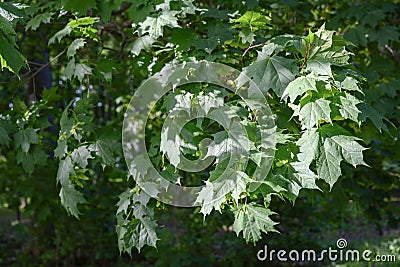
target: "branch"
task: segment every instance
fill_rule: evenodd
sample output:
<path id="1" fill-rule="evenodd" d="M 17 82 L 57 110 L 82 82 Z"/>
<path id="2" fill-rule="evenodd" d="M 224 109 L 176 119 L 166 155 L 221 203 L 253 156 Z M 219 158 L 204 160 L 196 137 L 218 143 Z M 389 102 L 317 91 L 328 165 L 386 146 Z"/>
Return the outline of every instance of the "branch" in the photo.
<path id="1" fill-rule="evenodd" d="M 120 9 L 116 11 L 112 11 L 112 15 L 118 15 L 122 13 L 126 10 L 131 7 L 131 3 L 127 3 L 123 5 Z"/>
<path id="2" fill-rule="evenodd" d="M 311 47 L 310 42 L 307 42 L 306 45 L 306 50 L 304 58 L 302 64 L 300 68 L 300 72 L 302 70 L 307 62 L 309 54 L 310 49 Z"/>
<path id="3" fill-rule="evenodd" d="M 242 55 L 242 68 L 244 68 L 244 58 L 248 51 L 251 49 L 264 46 L 266 43 L 260 43 L 262 44 L 258 44 L 256 45 L 250 46 L 246 49 Z"/>
<path id="4" fill-rule="evenodd" d="M 66 49 L 65 49 L 62 51 L 48 62 L 45 64 L 44 64 L 37 70 L 26 79 L 30 79 L 37 75 L 38 73 L 48 66 L 53 62 L 56 60 L 68 50 Z M 27 76 L 30 72 L 29 72 L 24 75 L 20 77 L 23 78 Z"/>

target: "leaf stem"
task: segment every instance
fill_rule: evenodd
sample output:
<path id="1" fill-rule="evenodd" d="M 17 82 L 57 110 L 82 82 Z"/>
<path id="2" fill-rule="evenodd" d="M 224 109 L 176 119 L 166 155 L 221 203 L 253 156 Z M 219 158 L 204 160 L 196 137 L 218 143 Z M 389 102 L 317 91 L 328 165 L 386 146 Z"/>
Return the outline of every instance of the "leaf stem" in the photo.
<path id="1" fill-rule="evenodd" d="M 310 48 L 310 42 L 307 42 L 306 45 L 306 50 L 304 58 L 301 66 L 299 71 L 301 72 L 301 71 L 304 67 L 307 62 L 309 54 Z"/>

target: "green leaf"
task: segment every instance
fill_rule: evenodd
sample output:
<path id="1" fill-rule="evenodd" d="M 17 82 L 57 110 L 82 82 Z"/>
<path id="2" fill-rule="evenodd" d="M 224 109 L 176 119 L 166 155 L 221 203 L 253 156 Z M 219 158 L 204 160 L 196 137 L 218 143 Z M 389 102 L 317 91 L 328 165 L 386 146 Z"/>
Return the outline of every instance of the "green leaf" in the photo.
<path id="1" fill-rule="evenodd" d="M 317 172 L 320 178 L 329 184 L 331 188 L 333 187 L 341 173 L 340 163 L 342 159 L 340 151 L 335 142 L 334 143 L 332 139 L 328 138 L 324 141 L 322 148 L 321 146 L 320 151 L 320 155 L 317 161 Z"/>
<path id="2" fill-rule="evenodd" d="M 67 57 L 74 57 L 76 53 L 77 50 L 83 47 L 86 43 L 86 41 L 82 38 L 78 38 L 73 41 L 68 48 L 67 53 Z"/>
<path id="3" fill-rule="evenodd" d="M 316 181 L 318 177 L 314 172 L 309 169 L 309 164 L 308 162 L 304 162 L 298 161 L 300 162 L 292 162 L 289 169 L 288 174 L 290 178 L 291 182 L 289 186 L 289 190 L 287 190 L 296 196 L 300 195 L 299 194 L 299 191 L 304 188 L 307 189 L 313 189 L 320 190 L 320 188 L 316 185 Z"/>
<path id="4" fill-rule="evenodd" d="M 95 22 L 99 21 L 99 18 L 97 17 L 83 17 L 72 20 L 66 25 L 72 29 L 80 27 L 85 26 L 93 25 Z"/>
<path id="5" fill-rule="evenodd" d="M 56 149 L 54 151 L 54 157 L 56 158 L 60 158 L 64 157 L 64 156 L 67 152 L 67 140 L 65 139 L 63 140 L 58 140 Z"/>
<path id="6" fill-rule="evenodd" d="M 363 122 L 364 122 L 369 118 L 374 125 L 380 131 L 384 130 L 382 131 L 388 132 L 388 128 L 384 122 L 385 119 L 384 116 L 377 111 L 372 107 L 364 103 L 360 103 L 358 106 L 361 112 L 359 115 L 358 119 Z"/>
<path id="7" fill-rule="evenodd" d="M 357 142 L 355 141 L 359 140 L 361 140 L 356 137 L 352 136 L 338 135 L 339 136 L 334 136 L 331 138 L 338 148 L 344 160 L 355 167 L 358 165 L 363 165 L 367 166 L 363 159 L 363 155 L 362 151 L 366 149 Z"/>
<path id="8" fill-rule="evenodd" d="M 146 36 L 140 36 L 135 39 L 135 41 L 126 49 L 129 49 L 134 55 L 138 56 L 142 50 L 146 50 L 150 48 L 152 44 L 156 41 L 154 38 L 149 35 L 144 35 Z"/>
<path id="9" fill-rule="evenodd" d="M 10 138 L 9 137 L 7 132 L 5 128 L 0 124 L 0 145 L 4 145 L 8 147 L 9 145 Z"/>
<path id="10" fill-rule="evenodd" d="M 244 29 L 238 33 L 240 34 L 238 35 L 241 40 L 243 44 L 248 43 L 252 44 L 255 40 L 256 35 L 254 33 L 247 29 Z"/>
<path id="11" fill-rule="evenodd" d="M 258 12 L 252 11 L 246 11 L 246 13 L 239 18 L 231 21 L 237 24 L 232 26 L 235 28 L 249 28 L 251 32 L 254 32 L 261 29 L 267 29 L 269 24 L 270 24 L 271 19 L 268 17 Z"/>
<path id="12" fill-rule="evenodd" d="M 85 114 L 91 109 L 94 107 L 93 102 L 93 98 L 89 97 L 90 98 L 82 98 L 78 100 L 75 104 L 74 110 L 76 114 Z"/>
<path id="13" fill-rule="evenodd" d="M 70 183 L 69 180 L 70 175 L 75 173 L 74 167 L 73 165 L 70 157 L 66 157 L 65 159 L 60 161 L 58 170 L 57 175 L 57 181 L 63 186 L 67 185 Z"/>
<path id="14" fill-rule="evenodd" d="M 143 34 L 144 36 L 147 32 L 152 38 L 156 39 L 161 36 L 163 36 L 163 28 L 167 26 L 169 27 L 176 28 L 180 27 L 178 24 L 177 18 L 175 16 L 174 17 L 172 12 L 165 12 L 159 16 L 155 18 L 156 17 L 147 17 L 145 21 L 139 23 L 142 36 Z"/>
<path id="15" fill-rule="evenodd" d="M 1 69 L 6 68 L 17 75 L 22 67 L 25 65 L 26 60 L 22 54 L 1 34 L 0 35 L 0 63 Z"/>
<path id="16" fill-rule="evenodd" d="M 350 28 L 344 33 L 344 37 L 354 43 L 365 47 L 368 45 L 368 37 L 370 30 L 371 29 L 368 29 L 362 25 L 357 25 Z"/>
<path id="17" fill-rule="evenodd" d="M 28 152 L 31 144 L 38 144 L 38 136 L 35 129 L 31 128 L 29 128 L 21 130 L 14 135 L 14 139 L 16 147 L 16 148 L 21 147 L 22 151 L 24 152 Z"/>
<path id="18" fill-rule="evenodd" d="M 306 92 L 310 90 L 317 91 L 316 85 L 316 81 L 313 77 L 305 76 L 300 76 L 294 80 L 289 83 L 286 88 L 282 95 L 282 99 L 289 95 L 290 102 L 294 104 L 294 102 L 298 96 L 301 96 Z"/>
<path id="19" fill-rule="evenodd" d="M 367 24 L 371 26 L 373 28 L 377 25 L 379 21 L 381 21 L 385 19 L 385 15 L 384 11 L 380 9 L 375 9 L 377 10 L 372 10 L 366 13 L 363 19 L 362 20 L 363 23 L 361 24 Z"/>
<path id="20" fill-rule="evenodd" d="M 321 99 L 317 99 L 316 101 L 305 104 L 300 110 L 298 114 L 299 118 L 302 123 L 302 127 L 306 129 L 310 129 L 317 125 L 318 123 L 321 119 L 326 121 L 332 123 L 330 116 L 331 110 L 330 105 L 329 107 L 330 102 L 329 100 Z"/>
<path id="21" fill-rule="evenodd" d="M 197 36 L 195 30 L 188 28 L 177 28 L 173 30 L 171 37 L 171 42 L 178 45 L 180 50 L 187 51 L 193 45 L 194 45 L 193 41 Z M 133 53 L 138 56 L 138 53 Z M 143 47 L 146 48 L 146 46 Z"/>
<path id="22" fill-rule="evenodd" d="M 49 104 L 49 103 L 53 103 L 61 98 L 61 96 L 57 94 L 57 87 L 52 87 L 52 88 L 45 90 L 43 90 L 42 94 L 42 98 L 45 102 Z"/>
<path id="23" fill-rule="evenodd" d="M 128 189 L 119 195 L 119 200 L 117 204 L 118 210 L 117 209 L 117 214 L 121 213 L 123 210 L 124 214 L 127 214 L 128 208 L 130 206 L 131 202 L 132 193 L 130 188 L 128 188 Z"/>
<path id="24" fill-rule="evenodd" d="M 71 158 L 73 162 L 74 162 L 80 167 L 84 169 L 86 168 L 88 164 L 88 160 L 93 158 L 90 153 L 90 152 L 87 147 L 88 146 L 80 146 L 74 150 L 71 154 Z"/>
<path id="25" fill-rule="evenodd" d="M 86 203 L 85 198 L 84 200 L 83 194 L 75 189 L 74 185 L 70 184 L 65 184 L 67 185 L 62 186 L 59 194 L 61 201 L 61 203 L 67 211 L 70 214 L 77 218 L 79 218 L 80 213 L 77 207 L 78 204 L 82 204 Z"/>
<path id="26" fill-rule="evenodd" d="M 60 132 L 60 136 L 61 138 L 64 134 L 66 136 L 63 138 L 68 138 L 71 136 L 71 132 L 74 125 L 75 121 L 73 118 L 69 118 L 68 116 L 68 112 L 69 106 L 73 103 L 71 102 L 64 110 L 61 116 L 60 123 L 60 128 L 61 126 Z"/>
<path id="27" fill-rule="evenodd" d="M 56 13 L 52 12 L 44 12 L 46 13 L 39 14 L 34 17 L 31 19 L 29 21 L 26 25 L 25 27 L 25 31 L 28 31 L 30 28 L 35 31 L 40 25 L 42 23 L 47 24 L 45 23 L 50 23 L 52 16 Z"/>
<path id="28" fill-rule="evenodd" d="M 91 75 L 92 73 L 92 68 L 90 67 L 86 64 L 82 63 L 79 63 L 75 65 L 74 76 L 80 81 L 78 82 L 82 82 L 83 79 L 85 75 Z"/>
<path id="29" fill-rule="evenodd" d="M 379 46 L 383 47 L 386 45 L 388 45 L 390 40 L 395 41 L 393 42 L 398 42 L 399 38 L 399 34 L 398 27 L 397 27 L 393 25 L 387 25 L 380 27 L 379 30 L 375 30 L 370 32 L 369 34 L 371 42 L 372 41 L 378 41 Z"/>
<path id="30" fill-rule="evenodd" d="M 311 50 L 310 50 L 308 58 L 311 59 L 323 59 L 328 60 L 332 63 L 338 65 L 343 65 L 347 64 L 351 53 L 347 52 L 344 45 L 349 43 L 348 42 L 344 42 L 342 38 L 338 36 L 334 35 L 334 31 L 330 31 L 325 29 L 325 24 L 323 24 L 318 30 L 315 34 L 314 44 Z"/>
<path id="31" fill-rule="evenodd" d="M 22 166 L 26 173 L 30 174 L 34 171 L 35 165 L 41 165 L 45 164 L 48 156 L 47 155 L 38 145 L 35 145 L 31 147 L 33 147 L 34 148 L 29 150 L 29 152 L 25 152 L 20 150 L 17 150 L 17 156 L 16 154 L 17 164 L 21 164 L 22 162 Z"/>
<path id="32" fill-rule="evenodd" d="M 63 9 L 66 10 L 74 12 L 76 12 L 78 16 L 86 15 L 87 12 L 89 8 L 95 9 L 96 7 L 96 1 L 94 0 L 81 1 L 79 0 L 62 0 L 63 5 Z"/>
<path id="33" fill-rule="evenodd" d="M 7 20 L 11 22 L 12 21 L 17 18 L 24 18 L 25 16 L 24 7 L 23 5 L 19 3 L 5 2 L 0 2 L 0 16 L 4 17 Z"/>
<path id="34" fill-rule="evenodd" d="M 327 60 L 328 59 L 333 64 L 341 66 L 344 65 L 348 64 L 348 62 L 350 58 L 350 53 L 346 51 L 345 47 L 332 47 L 332 48 L 326 51 L 318 53 L 316 56 L 317 60 L 319 58 Z"/>
<path id="35" fill-rule="evenodd" d="M 275 214 L 275 213 L 265 207 L 259 206 L 253 203 L 248 204 L 239 205 L 238 209 L 234 210 L 235 222 L 234 220 L 233 228 L 238 237 L 242 231 L 244 239 L 248 242 L 256 242 L 261 239 L 261 234 L 262 232 L 266 233 L 271 232 L 278 232 L 273 228 L 277 223 L 271 220 L 268 216 Z"/>
<path id="36" fill-rule="evenodd" d="M 220 207 L 223 202 L 225 202 L 225 196 L 229 191 L 229 189 L 225 188 L 222 183 L 215 183 L 215 184 L 208 181 L 205 181 L 205 185 L 201 191 L 200 191 L 196 200 L 196 204 L 197 203 L 201 204 L 201 210 L 200 212 L 205 216 L 209 214 L 210 214 L 213 209 L 220 211 Z"/>
<path id="37" fill-rule="evenodd" d="M 231 168 L 227 168 L 226 170 L 217 168 L 214 172 L 211 173 L 209 181 L 205 181 L 205 185 L 198 195 L 196 202 L 202 205 L 200 212 L 205 216 L 211 213 L 211 211 L 214 209 L 221 212 L 221 204 L 225 202 L 226 198 L 225 198 L 228 193 L 232 193 L 232 197 L 233 197 L 237 203 L 240 195 L 240 194 L 246 190 L 246 178 L 249 179 L 246 174 L 240 171 L 235 170 Z M 210 182 L 210 180 L 213 180 L 213 177 L 217 177 L 215 181 Z"/>
<path id="38" fill-rule="evenodd" d="M 297 74 L 297 71 L 293 71 L 295 64 L 293 60 L 278 56 L 274 56 L 270 57 L 261 52 L 260 51 L 257 60 L 250 65 L 244 69 L 244 73 L 249 77 L 257 84 L 258 84 L 263 93 L 266 93 L 270 88 L 280 97 L 281 97 L 286 87 L 289 83 L 295 79 L 295 74 Z"/>
<path id="39" fill-rule="evenodd" d="M 317 58 L 309 60 L 308 59 L 306 66 L 306 71 L 308 71 L 317 76 L 325 76 L 332 77 L 331 64 L 329 59 Z"/>
<path id="40" fill-rule="evenodd" d="M 113 73 L 117 72 L 117 71 L 121 70 L 121 65 L 119 65 L 116 61 L 108 59 L 100 59 L 96 67 L 96 73 L 98 73 L 102 80 L 106 82 L 110 82 L 112 81 Z"/>
<path id="41" fill-rule="evenodd" d="M 137 221 L 136 229 L 137 237 L 135 237 L 135 245 L 138 251 L 140 252 L 141 248 L 145 246 L 146 245 L 156 247 L 156 244 L 159 239 L 156 234 L 155 229 L 157 228 L 157 224 L 156 221 L 152 220 L 148 217 L 143 217 Z"/>
<path id="42" fill-rule="evenodd" d="M 340 83 L 340 88 L 345 90 L 362 92 L 358 85 L 358 81 L 354 78 L 349 76 L 346 76 L 344 80 L 341 82 Z"/>
<path id="43" fill-rule="evenodd" d="M 16 44 L 16 40 L 15 42 L 16 37 L 16 33 L 11 22 L 0 16 L 0 26 L 1 32 L 0 30 L 1 36 L 2 36 L 11 43 L 11 45 L 15 46 Z"/>
<path id="44" fill-rule="evenodd" d="M 68 63 L 63 73 L 67 79 L 71 80 L 73 76 L 75 71 L 75 60 L 73 57 Z"/>
<path id="45" fill-rule="evenodd" d="M 59 42 L 66 36 L 67 36 L 72 32 L 72 28 L 67 25 L 61 30 L 56 33 L 49 39 L 48 44 L 48 45 L 52 44 L 57 40 Z"/>
<path id="46" fill-rule="evenodd" d="M 119 149 L 120 145 L 115 138 L 118 137 L 111 134 L 112 135 L 103 135 L 98 138 L 95 143 L 89 146 L 89 150 L 92 151 L 96 152 L 96 155 L 100 157 L 102 160 L 103 166 L 105 165 L 114 166 L 116 161 L 115 158 L 116 151 Z"/>
<path id="47" fill-rule="evenodd" d="M 306 38 L 305 37 L 305 41 L 309 43 L 309 44 L 313 44 L 313 43 L 315 39 L 315 35 L 311 30 L 310 28 L 309 31 L 309 32 Z"/>
<path id="48" fill-rule="evenodd" d="M 340 105 L 339 111 L 340 113 L 343 118 L 353 120 L 351 121 L 359 122 L 358 117 L 361 112 L 357 107 L 357 105 L 362 102 L 355 97 L 347 93 L 345 93 L 345 97 L 339 95 L 340 103 L 339 107 Z"/>
<path id="49" fill-rule="evenodd" d="M 323 144 L 319 149 L 319 156 L 317 160 L 317 170 L 318 176 L 329 184 L 331 188 L 341 174 L 340 162 L 344 160 L 355 167 L 358 165 L 366 165 L 363 159 L 363 151 L 366 149 L 358 143 L 358 138 L 350 135 L 342 128 L 338 126 L 325 125 L 318 129 L 322 137 Z"/>
<path id="50" fill-rule="evenodd" d="M 118 9 L 124 1 L 122 0 L 115 0 L 117 1 L 111 0 L 107 0 L 103 1 L 99 1 L 97 2 L 99 11 L 100 11 L 101 20 L 106 23 L 108 22 L 112 14 L 112 11 Z"/>
<path id="51" fill-rule="evenodd" d="M 325 29 L 325 24 L 323 24 L 314 35 L 314 43 L 313 41 L 314 46 L 313 47 L 309 53 L 309 58 L 311 58 L 316 54 L 328 50 L 332 47 L 333 42 L 332 42 L 334 31 L 329 31 Z"/>
<path id="52" fill-rule="evenodd" d="M 299 161 L 303 162 L 308 163 L 308 165 L 316 158 L 318 154 L 319 136 L 318 131 L 317 133 L 316 128 L 313 128 L 305 130 L 301 137 L 296 143 L 297 146 L 299 146 L 300 153 L 296 154 Z"/>

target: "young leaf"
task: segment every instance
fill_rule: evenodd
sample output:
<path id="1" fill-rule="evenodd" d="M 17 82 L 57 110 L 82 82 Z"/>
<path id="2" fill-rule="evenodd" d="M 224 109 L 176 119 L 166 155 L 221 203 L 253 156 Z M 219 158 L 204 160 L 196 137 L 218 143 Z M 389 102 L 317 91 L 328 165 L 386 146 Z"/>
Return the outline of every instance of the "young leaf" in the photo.
<path id="1" fill-rule="evenodd" d="M 261 13 L 253 11 L 245 11 L 247 12 L 240 17 L 240 18 L 232 20 L 232 22 L 237 23 L 232 27 L 235 28 L 249 28 L 251 32 L 254 32 L 261 29 L 266 29 L 270 23 L 271 19 L 266 16 L 261 14 Z"/>

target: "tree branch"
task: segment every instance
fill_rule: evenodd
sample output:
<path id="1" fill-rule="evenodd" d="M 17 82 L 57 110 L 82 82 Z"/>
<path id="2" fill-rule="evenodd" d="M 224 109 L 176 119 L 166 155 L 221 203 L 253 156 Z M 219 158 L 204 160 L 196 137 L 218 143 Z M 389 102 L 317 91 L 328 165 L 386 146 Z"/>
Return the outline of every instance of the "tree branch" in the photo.
<path id="1" fill-rule="evenodd" d="M 246 49 L 242 55 L 242 68 L 244 68 L 244 58 L 248 51 L 251 49 L 264 46 L 266 44 L 264 43 L 260 43 L 262 44 L 258 44 L 256 45 L 250 46 L 247 48 Z"/>

